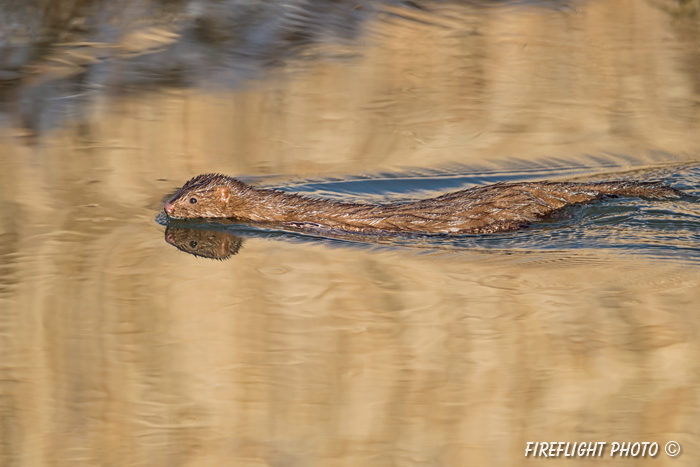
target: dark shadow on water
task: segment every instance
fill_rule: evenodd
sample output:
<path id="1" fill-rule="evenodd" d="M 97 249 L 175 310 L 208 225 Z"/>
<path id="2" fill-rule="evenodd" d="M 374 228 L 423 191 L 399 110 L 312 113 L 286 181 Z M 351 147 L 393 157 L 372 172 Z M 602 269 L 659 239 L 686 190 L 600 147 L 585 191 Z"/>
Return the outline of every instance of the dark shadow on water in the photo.
<path id="1" fill-rule="evenodd" d="M 189 87 L 214 85 L 237 88 L 275 68 L 313 60 L 344 59 L 356 57 L 367 22 L 376 19 L 399 18 L 406 21 L 429 22 L 440 15 L 432 10 L 445 2 L 409 0 L 337 1 L 318 0 L 254 1 L 249 2 L 201 0 L 181 1 L 110 2 L 102 0 L 72 0 L 57 2 L 45 0 L 36 2 L 9 1 L 0 6 L 0 114 L 8 118 L 11 125 L 23 127 L 37 134 L 61 125 L 66 117 L 78 120 L 85 105 L 101 94 L 131 92 L 158 87 Z M 565 1 L 524 2 L 512 1 L 455 2 L 463 8 L 474 9 L 498 5 L 535 5 L 558 8 L 571 2 Z"/>

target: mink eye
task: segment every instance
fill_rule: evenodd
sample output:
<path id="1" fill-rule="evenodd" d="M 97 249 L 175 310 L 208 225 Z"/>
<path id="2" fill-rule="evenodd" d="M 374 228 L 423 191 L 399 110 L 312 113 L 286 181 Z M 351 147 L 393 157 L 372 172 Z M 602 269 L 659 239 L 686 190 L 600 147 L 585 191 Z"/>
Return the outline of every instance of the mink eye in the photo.
<path id="1" fill-rule="evenodd" d="M 198 242 L 196 241 L 191 241 L 189 245 L 190 245 L 191 248 L 196 248 L 198 244 Z"/>
<path id="2" fill-rule="evenodd" d="M 197 203 L 197 199 L 193 197 L 194 198 L 190 198 L 189 202 L 192 204 L 196 204 Z"/>

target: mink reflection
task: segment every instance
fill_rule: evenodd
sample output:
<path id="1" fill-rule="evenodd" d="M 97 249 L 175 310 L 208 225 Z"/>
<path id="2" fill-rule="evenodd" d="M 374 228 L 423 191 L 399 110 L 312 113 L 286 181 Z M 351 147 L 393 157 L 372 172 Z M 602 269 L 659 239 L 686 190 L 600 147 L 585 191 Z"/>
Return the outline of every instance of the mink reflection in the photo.
<path id="1" fill-rule="evenodd" d="M 243 239 L 237 236 L 221 230 L 214 230 L 187 228 L 168 226 L 165 231 L 164 237 L 166 242 L 174 246 L 180 250 L 195 256 L 219 260 L 224 260 L 238 253 L 242 245 Z"/>

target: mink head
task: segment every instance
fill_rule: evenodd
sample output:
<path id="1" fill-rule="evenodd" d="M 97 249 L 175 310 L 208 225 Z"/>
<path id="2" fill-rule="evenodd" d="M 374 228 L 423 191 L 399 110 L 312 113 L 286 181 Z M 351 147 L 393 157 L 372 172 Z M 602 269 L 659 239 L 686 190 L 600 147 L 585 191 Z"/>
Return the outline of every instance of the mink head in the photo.
<path id="1" fill-rule="evenodd" d="M 163 208 L 169 217 L 185 219 L 190 218 L 228 218 L 235 217 L 236 200 L 238 193 L 247 188 L 245 184 L 227 176 L 218 174 L 204 174 L 193 178 L 183 185 Z"/>

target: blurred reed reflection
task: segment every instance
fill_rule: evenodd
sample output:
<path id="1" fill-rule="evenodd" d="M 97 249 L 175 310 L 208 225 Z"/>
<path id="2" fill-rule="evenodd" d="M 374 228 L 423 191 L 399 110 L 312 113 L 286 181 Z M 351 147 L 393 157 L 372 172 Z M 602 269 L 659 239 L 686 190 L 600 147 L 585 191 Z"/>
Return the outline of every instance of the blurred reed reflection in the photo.
<path id="1" fill-rule="evenodd" d="M 66 253 L 51 271 L 41 261 L 24 259 L 10 274 L 17 281 L 3 307 L 2 413 L 6 421 L 2 445 L 4 459 L 30 458 L 33 464 L 99 463 L 212 465 L 224 462 L 245 465 L 343 465 L 521 463 L 525 442 L 534 439 L 596 440 L 602 438 L 681 441 L 689 460 L 697 450 L 696 362 L 700 352 L 695 304 L 700 299 L 698 270 L 665 263 L 648 264 L 622 255 L 608 257 L 575 252 L 487 258 L 471 253 L 408 254 L 404 251 L 332 247 L 318 242 L 294 243 L 248 238 L 244 249 L 227 261 L 206 261 L 153 245 L 154 232 L 147 223 L 134 221 L 87 238 L 55 237 L 52 243 Z"/>

